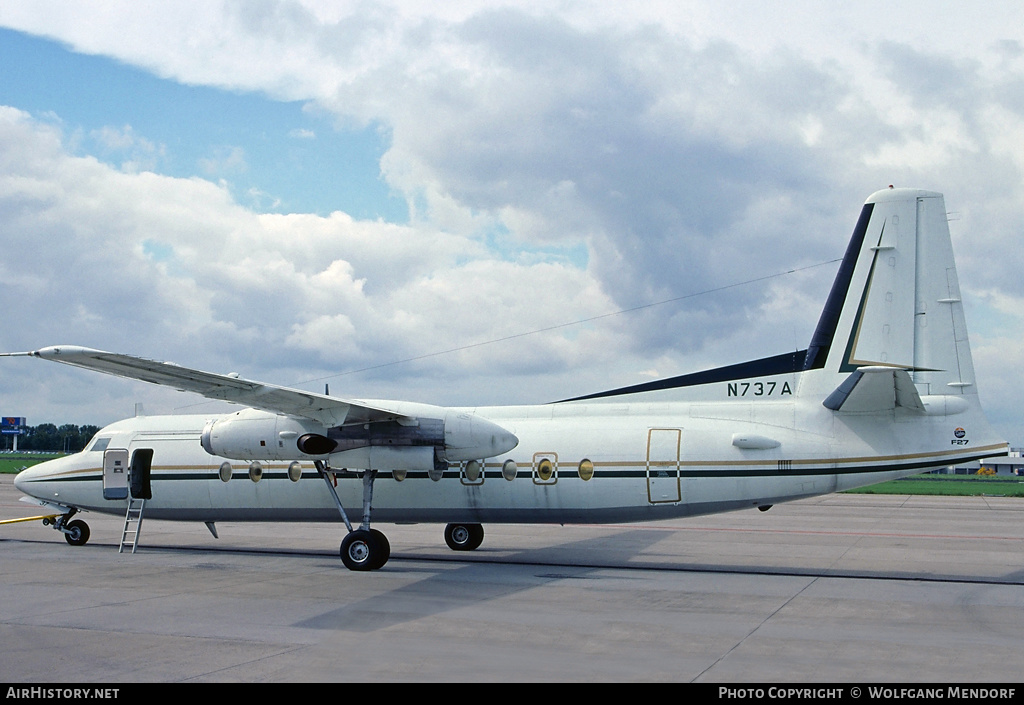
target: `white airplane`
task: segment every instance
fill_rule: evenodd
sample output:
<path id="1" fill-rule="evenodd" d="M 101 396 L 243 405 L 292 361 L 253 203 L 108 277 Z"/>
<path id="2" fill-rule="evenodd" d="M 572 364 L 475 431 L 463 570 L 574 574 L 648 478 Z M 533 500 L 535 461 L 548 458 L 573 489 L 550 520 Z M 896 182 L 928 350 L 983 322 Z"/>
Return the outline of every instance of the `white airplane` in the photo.
<path id="1" fill-rule="evenodd" d="M 992 431 L 979 404 L 943 198 L 938 192 L 889 188 L 873 194 L 865 203 L 808 349 L 544 405 L 466 408 L 446 408 L 411 402 L 344 399 L 82 347 L 54 346 L 23 354 L 176 388 L 247 406 L 236 413 L 213 416 L 141 416 L 102 429 L 83 452 L 34 466 L 16 476 L 15 487 L 43 504 L 70 544 L 85 544 L 89 527 L 71 517 L 81 510 L 123 515 L 131 498 L 146 498 L 146 517 L 205 522 L 216 537 L 214 521 L 342 521 L 349 528 L 339 551 L 346 566 L 356 571 L 382 568 L 391 552 L 386 537 L 369 522 L 447 522 L 445 540 L 454 550 L 473 550 L 483 539 L 482 523 L 595 523 L 657 520 L 757 507 L 763 511 L 780 502 L 844 490 L 967 461 L 1007 454 L 1007 444 Z M 346 512 L 361 507 L 363 523 L 354 530 Z"/>

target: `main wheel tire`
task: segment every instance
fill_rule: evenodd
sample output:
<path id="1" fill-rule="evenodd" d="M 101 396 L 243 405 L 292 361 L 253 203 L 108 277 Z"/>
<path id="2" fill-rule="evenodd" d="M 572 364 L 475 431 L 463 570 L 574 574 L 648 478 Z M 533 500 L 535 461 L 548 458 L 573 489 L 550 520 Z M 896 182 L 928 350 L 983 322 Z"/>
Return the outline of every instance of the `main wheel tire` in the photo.
<path id="1" fill-rule="evenodd" d="M 340 551 L 341 558 L 346 567 L 354 571 L 367 571 L 379 569 L 388 559 L 390 552 L 390 546 L 383 534 L 378 531 L 357 529 L 346 535 L 341 544 Z"/>
<path id="2" fill-rule="evenodd" d="M 451 523 L 446 526 L 444 534 L 446 544 L 453 550 L 458 551 L 470 551 L 474 550 L 480 546 L 484 537 L 484 531 L 482 525 L 473 523 Z"/>
<path id="3" fill-rule="evenodd" d="M 67 543 L 73 546 L 78 546 L 85 545 L 90 537 L 90 531 L 88 526 L 84 521 L 78 520 L 73 520 L 67 526 L 68 532 L 63 534 Z"/>
<path id="4" fill-rule="evenodd" d="M 390 544 L 386 536 L 378 530 L 374 529 L 368 530 L 378 544 L 378 554 L 373 562 L 370 570 L 376 570 L 382 567 L 389 560 L 391 549 Z"/>

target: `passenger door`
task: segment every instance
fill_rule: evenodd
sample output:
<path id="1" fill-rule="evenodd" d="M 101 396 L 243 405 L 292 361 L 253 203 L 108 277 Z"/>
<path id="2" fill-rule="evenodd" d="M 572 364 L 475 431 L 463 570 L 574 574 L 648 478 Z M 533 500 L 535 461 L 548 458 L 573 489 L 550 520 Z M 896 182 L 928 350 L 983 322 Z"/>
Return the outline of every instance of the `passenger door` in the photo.
<path id="1" fill-rule="evenodd" d="M 127 449 L 106 449 L 103 456 L 103 497 L 107 500 L 123 500 L 128 497 L 129 485 L 128 475 L 129 463 L 129 454 Z"/>

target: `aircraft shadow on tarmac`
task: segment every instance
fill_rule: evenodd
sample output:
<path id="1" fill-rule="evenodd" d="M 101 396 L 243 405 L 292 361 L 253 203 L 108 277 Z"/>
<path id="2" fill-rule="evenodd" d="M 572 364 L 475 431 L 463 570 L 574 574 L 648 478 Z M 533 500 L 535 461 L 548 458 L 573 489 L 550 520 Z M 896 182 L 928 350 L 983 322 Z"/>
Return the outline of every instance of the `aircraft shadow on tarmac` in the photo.
<path id="1" fill-rule="evenodd" d="M 621 561 L 606 561 L 606 565 L 566 565 L 565 554 L 581 553 L 590 554 L 593 550 L 593 538 L 539 549 L 525 549 L 510 556 L 503 551 L 500 559 L 480 561 L 476 553 L 486 554 L 485 548 L 477 549 L 472 558 L 466 555 L 459 556 L 470 561 L 461 568 L 441 573 L 431 569 L 429 577 L 388 592 L 377 594 L 291 625 L 304 628 L 364 632 L 372 632 L 409 621 L 499 599 L 526 590 L 538 588 L 538 582 L 554 582 L 568 578 L 580 579 L 597 570 L 609 567 L 623 567 Z M 602 538 L 600 543 L 625 542 L 637 553 L 665 538 L 664 531 L 633 529 Z M 535 574 L 510 583 L 508 574 L 494 579 L 494 563 L 505 564 L 558 565 L 563 572 Z M 447 591 L 437 589 L 432 582 L 450 586 L 454 583 L 472 586 L 442 599 L 437 596 Z M 398 605 L 410 605 L 408 610 L 401 609 Z M 402 568 L 407 571 L 419 568 Z"/>
<path id="2" fill-rule="evenodd" d="M 800 567 L 784 560 L 775 564 L 754 564 L 663 561 L 656 555 L 640 555 L 666 537 L 666 532 L 661 530 L 630 529 L 606 536 L 597 541 L 592 538 L 539 548 L 526 548 L 511 553 L 503 549 L 487 550 L 484 546 L 471 554 L 458 555 L 458 560 L 466 563 L 462 567 L 440 573 L 429 568 L 403 567 L 403 572 L 423 570 L 430 573 L 429 577 L 393 590 L 362 599 L 297 623 L 293 626 L 317 629 L 370 632 L 424 617 L 500 599 L 524 590 L 567 579 L 585 579 L 604 569 L 619 569 L 731 574 L 760 574 L 779 577 L 829 578 L 1002 585 L 1024 585 L 1024 569 L 999 576 L 981 577 L 964 573 L 939 574 L 922 570 L 876 570 Z M 495 578 L 494 565 L 549 567 L 554 570 L 535 570 L 519 579 L 511 578 L 507 572 Z M 404 560 L 437 559 L 436 555 L 429 556 L 401 553 L 394 556 Z M 468 586 L 451 593 L 452 584 Z M 608 550 L 617 544 L 622 544 L 622 550 Z M 406 611 L 395 606 L 410 605 Z M 449 591 L 451 597 L 437 597 Z"/>

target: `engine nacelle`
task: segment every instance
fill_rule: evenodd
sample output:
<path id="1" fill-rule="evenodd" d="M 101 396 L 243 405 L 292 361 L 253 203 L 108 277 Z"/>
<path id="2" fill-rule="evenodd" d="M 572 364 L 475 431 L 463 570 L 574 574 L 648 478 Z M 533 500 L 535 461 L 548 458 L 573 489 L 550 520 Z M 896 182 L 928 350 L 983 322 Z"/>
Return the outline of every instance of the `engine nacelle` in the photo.
<path id="1" fill-rule="evenodd" d="M 516 436 L 494 423 L 468 412 L 434 407 L 429 409 L 443 418 L 397 416 L 389 419 L 327 428 L 314 421 L 249 408 L 208 422 L 201 435 L 202 446 L 209 454 L 239 460 L 292 460 L 312 458 L 329 458 L 332 466 L 359 469 L 392 470 L 435 470 L 446 467 L 448 462 L 488 458 L 510 451 L 519 443 Z"/>
<path id="2" fill-rule="evenodd" d="M 231 415 L 207 421 L 201 436 L 202 446 L 209 454 L 239 460 L 295 460 L 304 456 L 297 449 L 296 440 L 305 434 L 323 434 L 327 429 L 313 421 L 248 408 Z"/>
<path id="3" fill-rule="evenodd" d="M 518 438 L 511 432 L 488 420 L 464 411 L 449 410 L 444 417 L 444 456 L 446 460 L 455 461 L 480 459 L 494 457 L 514 449 L 518 444 Z"/>
<path id="4" fill-rule="evenodd" d="M 309 456 L 329 455 L 332 465 L 348 467 L 383 469 L 417 469 L 442 463 L 493 457 L 512 450 L 518 443 L 517 437 L 500 426 L 467 411 L 432 408 L 443 418 L 419 417 L 398 417 L 393 419 L 331 428 L 324 434 L 311 433 L 300 436 L 296 443 L 298 450 Z"/>

